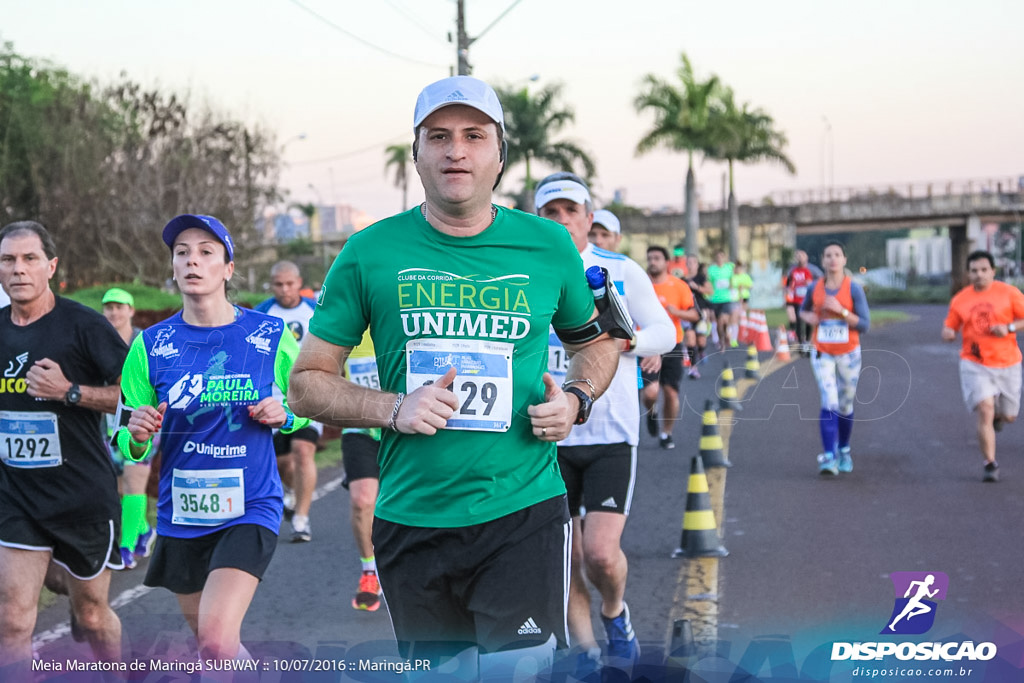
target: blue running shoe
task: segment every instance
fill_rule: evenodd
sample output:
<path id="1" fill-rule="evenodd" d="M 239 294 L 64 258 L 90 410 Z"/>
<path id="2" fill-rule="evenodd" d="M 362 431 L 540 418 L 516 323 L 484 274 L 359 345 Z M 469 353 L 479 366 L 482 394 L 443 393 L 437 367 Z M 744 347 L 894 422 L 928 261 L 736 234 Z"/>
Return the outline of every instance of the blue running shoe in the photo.
<path id="1" fill-rule="evenodd" d="M 149 530 L 139 536 L 134 551 L 135 560 L 151 557 L 155 544 L 157 535 L 154 528 L 150 528 Z"/>
<path id="2" fill-rule="evenodd" d="M 838 471 L 844 473 L 849 473 L 853 471 L 853 464 L 850 447 L 840 448 L 838 463 Z"/>
<path id="3" fill-rule="evenodd" d="M 601 677 L 600 649 L 596 648 L 592 650 L 579 653 L 577 657 L 576 664 L 572 677 L 581 683 L 600 683 Z"/>
<path id="4" fill-rule="evenodd" d="M 607 653 L 610 658 L 627 659 L 634 662 L 640 657 L 640 647 L 637 641 L 631 622 L 628 606 L 624 603 L 623 611 L 619 616 L 610 619 L 601 615 L 607 638 Z"/>
<path id="5" fill-rule="evenodd" d="M 833 476 L 838 475 L 839 471 L 837 458 L 831 453 L 822 453 L 817 456 L 819 471 L 820 475 Z"/>

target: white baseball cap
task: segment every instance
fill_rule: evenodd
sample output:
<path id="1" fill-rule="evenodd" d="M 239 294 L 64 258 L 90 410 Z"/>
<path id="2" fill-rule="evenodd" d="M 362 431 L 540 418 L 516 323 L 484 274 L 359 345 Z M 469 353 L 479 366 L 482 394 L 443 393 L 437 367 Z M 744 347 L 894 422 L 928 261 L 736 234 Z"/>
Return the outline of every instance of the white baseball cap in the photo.
<path id="1" fill-rule="evenodd" d="M 425 87 L 418 96 L 414 112 L 414 132 L 428 116 L 439 109 L 449 105 L 459 104 L 475 108 L 489 117 L 504 130 L 504 120 L 502 106 L 493 88 L 482 80 L 468 76 L 454 76 L 437 81 Z"/>
<path id="2" fill-rule="evenodd" d="M 553 200 L 563 198 L 582 205 L 592 200 L 590 194 L 586 187 L 572 180 L 564 179 L 545 183 L 538 188 L 535 195 L 535 208 L 539 211 L 544 205 Z"/>
<path id="3" fill-rule="evenodd" d="M 593 221 L 593 225 L 601 225 L 609 231 L 615 234 L 620 234 L 621 230 L 619 219 L 614 214 L 607 210 L 602 209 L 594 211 Z"/>

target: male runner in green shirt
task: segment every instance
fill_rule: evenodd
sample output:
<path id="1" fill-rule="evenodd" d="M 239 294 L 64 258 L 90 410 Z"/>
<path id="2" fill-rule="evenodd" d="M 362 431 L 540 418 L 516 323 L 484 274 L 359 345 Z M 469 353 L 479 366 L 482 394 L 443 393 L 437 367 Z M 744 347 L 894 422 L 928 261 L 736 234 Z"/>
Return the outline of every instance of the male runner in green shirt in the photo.
<path id="1" fill-rule="evenodd" d="M 289 399 L 296 412 L 339 427 L 384 427 L 380 448 L 380 490 L 372 535 L 380 579 L 402 655 L 434 661 L 472 647 L 477 648 L 480 676 L 503 675 L 529 657 L 539 672 L 550 665 L 556 644 L 565 645 L 565 605 L 571 532 L 564 487 L 557 464 L 555 444 L 589 416 L 590 404 L 606 388 L 618 364 L 618 345 L 598 328 L 590 336 L 579 333 L 595 316 L 594 296 L 585 282 L 581 258 L 564 228 L 548 220 L 492 205 L 491 196 L 504 165 L 503 114 L 494 90 L 478 79 L 459 75 L 425 87 L 415 106 L 413 156 L 427 200 L 419 207 L 380 222 L 352 237 L 329 272 L 294 373 Z M 368 326 L 376 349 L 381 391 L 343 380 L 340 369 Z M 562 334 L 574 355 L 562 388 L 546 373 L 549 324 Z"/>

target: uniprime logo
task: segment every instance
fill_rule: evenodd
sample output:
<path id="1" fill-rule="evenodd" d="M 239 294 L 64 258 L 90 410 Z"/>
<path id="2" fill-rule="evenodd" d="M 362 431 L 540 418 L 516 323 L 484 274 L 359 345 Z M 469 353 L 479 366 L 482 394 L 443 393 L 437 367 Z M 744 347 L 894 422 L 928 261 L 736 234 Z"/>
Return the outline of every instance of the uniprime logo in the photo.
<path id="1" fill-rule="evenodd" d="M 908 635 L 917 635 L 925 633 L 933 627 L 937 609 L 937 601 L 945 600 L 949 583 L 949 577 L 943 572 L 929 571 L 925 572 L 894 572 L 890 574 L 894 592 L 894 606 L 886 626 L 879 634 Z M 988 661 L 997 655 L 996 645 L 990 642 L 944 642 L 833 642 L 831 657 L 832 661 L 851 660 L 878 660 L 894 655 L 898 660 Z"/>
<path id="2" fill-rule="evenodd" d="M 215 458 L 222 458 L 245 457 L 247 452 L 247 446 L 243 444 L 239 445 L 218 446 L 201 442 L 197 442 L 190 440 L 184 444 L 182 451 L 187 454 L 195 452 L 201 455 L 209 455 Z"/>

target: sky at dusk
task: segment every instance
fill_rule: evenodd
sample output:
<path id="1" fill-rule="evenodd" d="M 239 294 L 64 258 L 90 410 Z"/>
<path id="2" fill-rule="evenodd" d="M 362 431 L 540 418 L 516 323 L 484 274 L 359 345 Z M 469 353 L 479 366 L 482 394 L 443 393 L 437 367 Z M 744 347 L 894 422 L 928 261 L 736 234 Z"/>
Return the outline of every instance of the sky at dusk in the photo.
<path id="1" fill-rule="evenodd" d="M 738 167 L 736 192 L 742 202 L 756 202 L 775 191 L 968 180 L 1024 176 L 1024 94 L 1019 30 L 1024 24 L 1024 3 L 1012 0 L 865 0 L 861 2 L 637 0 L 627 3 L 604 0 L 521 0 L 469 50 L 475 75 L 496 84 L 564 84 L 564 102 L 574 108 L 577 121 L 561 134 L 590 151 L 598 166 L 594 191 L 600 206 L 620 188 L 630 204 L 654 208 L 681 208 L 686 161 L 682 155 L 658 151 L 637 158 L 634 147 L 654 119 L 636 113 L 632 103 L 647 72 L 673 80 L 681 50 L 688 54 L 700 78 L 715 73 L 734 90 L 737 100 L 766 110 L 790 139 L 787 152 L 799 171 L 793 177 L 777 166 Z M 294 201 L 349 203 L 378 219 L 400 209 L 401 196 L 384 173 L 384 146 L 411 140 L 412 109 L 420 88 L 449 74 L 456 50 L 445 39 L 455 25 L 455 0 L 270 0 L 258 3 L 229 0 L 122 1 L 118 0 L 0 0 L 0 37 L 22 55 L 50 60 L 81 76 L 109 83 L 122 71 L 143 85 L 172 89 L 232 117 L 269 127 L 284 147 L 283 183 Z M 477 36 L 515 0 L 466 0 L 468 34 Z M 723 165 L 704 161 L 696 169 L 704 202 L 720 201 Z M 423 193 L 414 179 L 409 201 L 420 201 Z M 506 178 L 518 182 L 523 170 L 512 168 Z"/>

